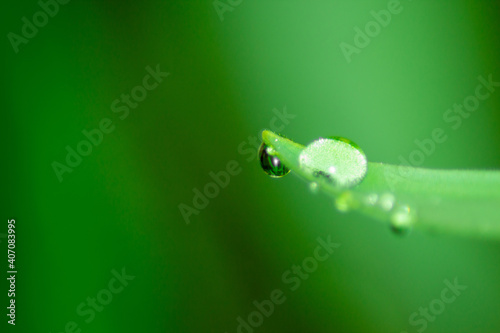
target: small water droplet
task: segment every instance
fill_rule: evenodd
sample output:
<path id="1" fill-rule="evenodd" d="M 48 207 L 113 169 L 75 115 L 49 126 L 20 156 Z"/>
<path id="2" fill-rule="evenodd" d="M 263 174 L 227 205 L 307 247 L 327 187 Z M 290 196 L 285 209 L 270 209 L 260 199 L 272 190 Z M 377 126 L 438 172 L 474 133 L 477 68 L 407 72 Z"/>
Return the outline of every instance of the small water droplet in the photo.
<path id="1" fill-rule="evenodd" d="M 391 230 L 395 233 L 399 235 L 405 235 L 409 233 L 416 219 L 415 212 L 407 205 L 399 205 L 395 207 L 390 217 L 390 224 Z"/>
<path id="2" fill-rule="evenodd" d="M 386 211 L 389 211 L 394 207 L 395 199 L 394 195 L 390 193 L 385 193 L 381 195 L 379 202 L 379 204 L 382 209 Z"/>
<path id="3" fill-rule="evenodd" d="M 311 192 L 315 194 L 318 193 L 319 189 L 319 187 L 318 183 L 314 182 L 310 182 L 312 183 L 309 183 L 309 188 Z"/>
<path id="4" fill-rule="evenodd" d="M 357 203 L 351 191 L 344 191 L 344 192 L 337 196 L 334 202 L 336 208 L 341 212 L 347 212 L 352 210 L 356 208 L 357 207 Z"/>
<path id="5" fill-rule="evenodd" d="M 379 199 L 377 194 L 375 193 L 371 193 L 365 197 L 365 201 L 367 205 L 373 206 L 377 203 L 378 199 Z"/>
<path id="6" fill-rule="evenodd" d="M 312 142 L 301 153 L 299 157 L 299 162 L 302 169 L 317 178 L 321 178 L 341 188 L 349 188 L 354 186 L 361 182 L 365 176 L 367 171 L 367 160 L 365 155 L 361 149 L 353 142 L 347 139 L 339 137 L 332 137 L 330 138 L 321 138 Z"/>
<path id="7" fill-rule="evenodd" d="M 261 166 L 264 172 L 270 176 L 274 178 L 279 178 L 284 176 L 290 172 L 288 168 L 282 164 L 278 157 L 274 156 L 269 153 L 270 148 L 274 154 L 275 153 L 273 149 L 268 146 L 264 143 L 262 143 L 259 149 L 258 153 Z"/>

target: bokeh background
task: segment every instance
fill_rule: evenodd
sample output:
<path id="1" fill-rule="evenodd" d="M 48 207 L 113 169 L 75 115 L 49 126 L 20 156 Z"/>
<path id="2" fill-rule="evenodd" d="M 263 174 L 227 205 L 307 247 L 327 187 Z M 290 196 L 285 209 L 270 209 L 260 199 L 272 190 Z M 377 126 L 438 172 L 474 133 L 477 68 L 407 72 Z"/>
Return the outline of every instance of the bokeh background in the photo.
<path id="1" fill-rule="evenodd" d="M 428 138 L 435 127 L 443 128 L 450 138 L 424 160 L 422 167 L 500 169 L 500 88 L 454 131 L 443 119 L 445 111 L 474 92 L 479 74 L 500 81 L 500 6 L 497 1 L 401 1 L 402 11 L 348 62 L 339 45 L 343 42 L 354 45 L 355 27 L 364 28 L 373 18 L 369 11 L 387 9 L 389 1 L 220 1 L 226 10 L 220 16 L 212 1 L 72 1 L 59 7 L 59 12 L 15 53 L 7 34 L 22 34 L 23 17 L 30 19 L 42 8 L 35 0 L 4 3 L 2 13 L 2 94 L 3 98 L 2 221 L 1 233 L 6 234 L 8 217 L 17 220 L 17 326 L 11 328 L 4 313 L 0 331 L 44 332 L 237 332 L 238 316 L 245 318 L 256 309 L 252 301 L 269 299 L 271 291 L 280 287 L 288 298 L 254 332 L 419 332 L 409 321 L 410 315 L 441 296 L 445 279 L 457 279 L 468 288 L 424 329 L 428 332 L 500 332 L 500 286 L 499 243 L 412 232 L 405 238 L 392 234 L 387 226 L 356 213 L 337 213 L 328 197 L 311 193 L 305 184 L 293 175 L 277 180 L 265 176 L 252 154 L 242 154 L 237 149 L 270 126 L 274 108 L 296 115 L 281 133 L 304 144 L 320 136 L 340 135 L 358 142 L 371 161 L 399 163 L 399 156 L 407 157 L 416 147 L 414 140 Z M 115 129 L 59 183 L 51 163 L 65 161 L 67 144 L 74 148 L 84 137 L 81 131 L 97 128 L 104 117 L 112 120 Z M 229 161 L 236 160 L 242 171 L 187 224 L 179 210 L 179 204 L 192 205 L 194 191 L 212 181 L 209 173 L 223 171 Z M 329 237 L 341 246 L 293 293 L 282 280 L 283 273 L 313 254 L 317 237 Z M 113 101 L 143 82 L 147 66 L 171 73 L 123 120 L 110 108 Z M 115 269 L 136 277 L 87 323 L 76 308 L 107 287 Z M 1 253 L 6 253 L 6 238 L 0 238 Z M 7 284 L 1 283 L 5 311 Z M 1 269 L 4 277 L 7 257 Z"/>

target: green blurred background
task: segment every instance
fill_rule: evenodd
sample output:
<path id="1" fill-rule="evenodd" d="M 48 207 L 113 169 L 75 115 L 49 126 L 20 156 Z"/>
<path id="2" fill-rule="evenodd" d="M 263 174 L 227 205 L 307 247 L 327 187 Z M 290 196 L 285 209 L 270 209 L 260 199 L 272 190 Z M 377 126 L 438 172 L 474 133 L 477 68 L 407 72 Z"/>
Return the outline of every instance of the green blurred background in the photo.
<path id="1" fill-rule="evenodd" d="M 407 157 L 416 148 L 414 140 L 428 138 L 435 127 L 443 128 L 449 137 L 421 166 L 437 168 L 500 168 L 500 89 L 492 94 L 456 131 L 443 121 L 443 112 L 474 92 L 479 74 L 500 81 L 500 5 L 495 1 L 401 1 L 401 11 L 348 63 L 339 44 L 354 44 L 355 30 L 374 20 L 369 11 L 387 9 L 389 1 L 221 1 L 217 8 L 209 1 L 74 1 L 59 5 L 59 12 L 15 53 L 7 34 L 22 35 L 23 17 L 31 21 L 41 7 L 35 0 L 6 3 L 2 12 L 3 101 L 2 233 L 6 234 L 8 218 L 17 219 L 17 325 L 13 329 L 2 312 L 1 331 L 34 332 L 64 332 L 69 321 L 69 332 L 237 332 L 238 316 L 245 318 L 255 309 L 253 302 L 269 299 L 272 289 L 283 289 L 287 298 L 254 332 L 419 332 L 423 326 L 410 325 L 409 316 L 440 296 L 446 279 L 457 279 L 468 288 L 424 329 L 428 332 L 500 332 L 500 286 L 499 243 L 414 233 L 402 238 L 391 233 L 387 226 L 355 213 L 337 213 L 328 197 L 312 194 L 304 183 L 292 175 L 277 181 L 265 176 L 253 155 L 239 153 L 238 146 L 257 136 L 262 129 L 268 128 L 277 108 L 295 116 L 281 133 L 304 144 L 322 135 L 344 136 L 360 144 L 370 161 L 399 163 L 399 156 Z M 51 163 L 65 161 L 67 144 L 75 150 L 85 130 L 96 129 L 103 118 L 111 118 L 115 129 L 59 183 Z M 208 173 L 223 171 L 230 160 L 237 161 L 242 171 L 187 224 L 178 209 L 181 203 L 192 206 L 194 192 L 213 180 Z M 328 238 L 342 245 L 293 292 L 283 283 L 282 274 L 314 253 L 318 237 Z M 110 108 L 113 101 L 142 83 L 148 66 L 170 73 L 124 120 Z M 79 305 L 101 292 L 123 267 L 134 279 L 91 319 L 76 312 Z M 7 305 L 7 281 L 2 277 L 3 311 Z M 6 238 L 0 238 L 1 253 L 6 253 Z M 7 257 L 1 269 L 4 277 Z"/>

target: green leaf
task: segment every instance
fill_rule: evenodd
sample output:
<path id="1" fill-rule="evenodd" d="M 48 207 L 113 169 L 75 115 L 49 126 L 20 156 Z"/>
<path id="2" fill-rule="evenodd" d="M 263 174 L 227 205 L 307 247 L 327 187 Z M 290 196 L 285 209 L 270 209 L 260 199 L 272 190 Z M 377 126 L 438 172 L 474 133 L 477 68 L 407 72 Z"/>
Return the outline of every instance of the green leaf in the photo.
<path id="1" fill-rule="evenodd" d="M 299 161 L 299 156 L 306 147 L 265 129 L 262 134 L 264 141 L 275 153 L 282 163 L 298 176 L 315 185 L 321 191 L 334 198 L 337 208 L 342 211 L 355 210 L 379 220 L 390 224 L 395 231 L 403 231 L 413 228 L 428 232 L 436 232 L 450 234 L 457 234 L 469 237 L 492 238 L 500 240 L 500 172 L 484 170 L 437 170 L 369 162 L 366 177 L 357 185 L 350 188 L 343 188 L 305 171 Z"/>

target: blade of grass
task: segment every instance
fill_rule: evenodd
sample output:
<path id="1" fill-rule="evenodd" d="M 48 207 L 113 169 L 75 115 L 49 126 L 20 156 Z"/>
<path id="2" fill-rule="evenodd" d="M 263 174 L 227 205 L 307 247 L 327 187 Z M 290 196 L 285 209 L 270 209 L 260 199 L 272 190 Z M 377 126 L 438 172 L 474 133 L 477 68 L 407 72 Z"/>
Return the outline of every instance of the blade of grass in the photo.
<path id="1" fill-rule="evenodd" d="M 369 162 L 367 175 L 361 183 L 351 189 L 341 189 L 302 170 L 299 163 L 299 154 L 306 147 L 265 129 L 262 134 L 263 141 L 274 149 L 278 158 L 297 175 L 309 182 L 316 182 L 321 191 L 334 198 L 340 210 L 357 210 L 364 214 L 389 223 L 396 229 L 410 227 L 429 232 L 437 232 L 451 234 L 458 234 L 469 237 L 492 238 L 500 240 L 500 172 L 484 170 L 440 170 L 408 167 L 379 163 Z"/>

